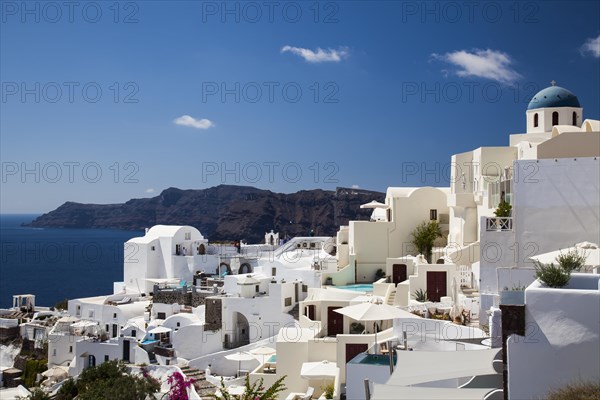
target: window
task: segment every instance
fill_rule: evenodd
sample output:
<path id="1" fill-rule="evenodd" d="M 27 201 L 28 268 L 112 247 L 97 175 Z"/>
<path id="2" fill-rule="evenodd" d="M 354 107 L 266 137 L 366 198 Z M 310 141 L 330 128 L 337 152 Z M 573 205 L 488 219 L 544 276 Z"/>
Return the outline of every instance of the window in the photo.
<path id="1" fill-rule="evenodd" d="M 80 316 L 81 310 L 81 306 L 79 305 L 77 305 L 76 310 L 76 315 L 79 316 Z"/>
<path id="2" fill-rule="evenodd" d="M 315 248 L 316 243 L 315 245 L 315 243 L 310 243 L 310 247 L 313 248 Z"/>
<path id="3" fill-rule="evenodd" d="M 286 308 L 287 306 L 291 306 L 292 302 L 292 298 L 291 297 L 287 297 L 286 299 L 285 297 L 285 304 Z"/>
<path id="4" fill-rule="evenodd" d="M 573 112 L 572 115 L 572 125 L 575 126 L 577 125 L 577 116 L 576 112 Z"/>
<path id="5" fill-rule="evenodd" d="M 255 292 L 258 293 L 259 291 L 259 285 L 255 285 Z"/>
<path id="6" fill-rule="evenodd" d="M 105 326 L 105 331 L 108 332 L 109 330 L 109 326 L 107 323 Z"/>
<path id="7" fill-rule="evenodd" d="M 157 315 L 157 319 L 164 319 L 162 320 L 166 319 L 166 314 L 163 312 L 158 312 Z"/>
<path id="8" fill-rule="evenodd" d="M 556 111 L 552 113 L 552 126 L 558 125 L 559 123 L 559 115 Z"/>
<path id="9" fill-rule="evenodd" d="M 177 322 L 177 327 L 180 327 L 180 322 Z"/>
<path id="10" fill-rule="evenodd" d="M 276 276 L 276 268 L 274 267 L 272 267 L 272 275 L 273 277 Z"/>
<path id="11" fill-rule="evenodd" d="M 155 246 L 151 246 L 151 251 L 155 251 Z"/>
<path id="12" fill-rule="evenodd" d="M 109 356 L 107 355 L 104 356 L 104 361 L 107 362 L 109 361 Z"/>
<path id="13" fill-rule="evenodd" d="M 137 335 L 135 334 L 137 334 L 136 330 L 132 330 L 131 335 L 132 337 L 136 337 Z"/>
<path id="14" fill-rule="evenodd" d="M 191 240 L 191 232 L 186 232 L 185 235 L 185 240 Z"/>
<path id="15" fill-rule="evenodd" d="M 117 317 L 117 313 L 113 313 L 113 318 L 116 319 Z"/>
<path id="16" fill-rule="evenodd" d="M 430 220 L 435 221 L 433 220 L 437 220 L 437 209 L 430 209 Z"/>
<path id="17" fill-rule="evenodd" d="M 308 289 L 308 286 L 306 285 L 302 285 L 302 291 L 303 293 L 307 293 Z"/>
<path id="18" fill-rule="evenodd" d="M 52 355 L 55 356 L 56 356 L 57 352 L 56 349 L 57 348 L 53 349 Z"/>
<path id="19" fill-rule="evenodd" d="M 89 318 L 94 318 L 94 310 L 89 310 Z"/>
<path id="20" fill-rule="evenodd" d="M 73 351 L 73 346 L 69 346 L 69 353 L 72 353 Z"/>
<path id="21" fill-rule="evenodd" d="M 539 118 L 538 113 L 535 113 L 534 116 L 533 126 L 536 127 L 540 126 L 539 125 Z"/>

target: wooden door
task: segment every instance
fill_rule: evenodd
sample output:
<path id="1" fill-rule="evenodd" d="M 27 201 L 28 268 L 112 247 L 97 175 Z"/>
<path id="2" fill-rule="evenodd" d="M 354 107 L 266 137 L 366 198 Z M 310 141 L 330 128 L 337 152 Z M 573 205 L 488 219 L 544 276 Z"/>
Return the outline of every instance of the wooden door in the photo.
<path id="1" fill-rule="evenodd" d="M 327 328 L 328 326 L 327 335 L 330 336 L 334 336 L 338 334 L 343 334 L 343 315 L 333 311 L 342 307 L 328 307 L 327 315 L 328 319 Z"/>
<path id="2" fill-rule="evenodd" d="M 347 363 L 351 360 L 357 355 L 363 352 L 366 352 L 369 346 L 365 343 L 349 343 L 347 344 L 346 345 L 346 363 Z"/>
<path id="3" fill-rule="evenodd" d="M 397 284 L 403 282 L 408 279 L 407 278 L 407 265 L 405 264 L 393 264 L 392 279 L 392 283 Z"/>
<path id="4" fill-rule="evenodd" d="M 307 305 L 306 308 L 306 314 L 309 319 L 313 321 L 315 320 L 316 310 L 316 308 L 314 304 L 310 305 Z"/>
<path id="5" fill-rule="evenodd" d="M 430 301 L 435 302 L 439 302 L 442 297 L 447 295 L 447 290 L 446 271 L 427 271 L 427 296 Z"/>

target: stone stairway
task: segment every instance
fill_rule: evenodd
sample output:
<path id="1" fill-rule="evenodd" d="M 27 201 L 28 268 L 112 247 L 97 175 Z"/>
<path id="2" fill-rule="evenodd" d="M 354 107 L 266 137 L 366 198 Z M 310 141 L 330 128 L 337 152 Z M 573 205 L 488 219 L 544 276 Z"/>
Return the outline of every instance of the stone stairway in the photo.
<path id="1" fill-rule="evenodd" d="M 392 305 L 393 306 L 395 301 L 396 291 L 397 290 L 393 290 L 388 298 L 387 303 L 388 305 Z"/>
<path id="2" fill-rule="evenodd" d="M 217 388 L 212 384 L 205 379 L 205 372 L 188 366 L 180 367 L 180 368 L 187 378 L 190 378 L 194 380 L 194 385 L 195 389 L 199 396 L 203 399 L 214 399 L 213 395 Z"/>

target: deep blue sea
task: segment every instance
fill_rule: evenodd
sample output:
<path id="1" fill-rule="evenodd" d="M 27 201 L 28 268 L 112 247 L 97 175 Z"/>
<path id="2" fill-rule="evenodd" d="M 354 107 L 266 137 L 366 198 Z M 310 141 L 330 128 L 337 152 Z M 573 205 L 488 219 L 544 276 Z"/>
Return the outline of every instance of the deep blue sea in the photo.
<path id="1" fill-rule="evenodd" d="M 123 243 L 131 238 L 144 235 L 142 231 L 130 231 L 99 229 L 76 229 L 36 228 L 22 227 L 21 224 L 29 222 L 39 215 L 28 214 L 2 214 L 0 218 L 0 308 L 10 307 L 13 294 L 36 294 L 36 305 L 51 306 L 61 300 L 113 293 L 113 281 L 123 281 Z"/>

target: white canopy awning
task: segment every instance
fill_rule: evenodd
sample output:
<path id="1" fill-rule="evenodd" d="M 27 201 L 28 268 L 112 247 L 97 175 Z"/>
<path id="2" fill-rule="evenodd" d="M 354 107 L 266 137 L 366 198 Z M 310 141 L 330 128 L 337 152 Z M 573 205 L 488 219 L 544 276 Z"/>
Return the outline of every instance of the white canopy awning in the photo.
<path id="1" fill-rule="evenodd" d="M 416 387 L 409 387 L 392 385 L 378 384 L 374 383 L 371 400 L 396 400 L 400 399 L 423 400 L 482 400 L 488 393 L 495 389 L 468 389 L 446 388 Z"/>
<path id="2" fill-rule="evenodd" d="M 338 373 L 339 369 L 336 363 L 325 360 L 320 362 L 306 362 L 302 364 L 301 372 L 300 374 L 302 378 L 309 379 L 321 379 L 334 378 Z"/>
<path id="3" fill-rule="evenodd" d="M 397 351 L 398 360 L 395 369 L 387 383 L 391 385 L 405 386 L 440 380 L 472 376 L 496 374 L 493 364 L 494 359 L 498 353 L 499 349 L 487 349 L 483 350 L 447 351 Z"/>
<path id="4" fill-rule="evenodd" d="M 153 328 L 152 329 L 148 331 L 148 333 L 153 334 L 157 334 L 170 332 L 173 330 L 171 329 L 166 327 L 160 326 Z"/>
<path id="5" fill-rule="evenodd" d="M 77 328 L 82 328 L 92 326 L 97 326 L 98 324 L 97 322 L 93 321 L 85 320 L 81 320 L 81 321 L 74 323 L 70 326 Z"/>
<path id="6" fill-rule="evenodd" d="M 581 255 L 585 256 L 585 266 L 594 267 L 600 265 L 600 250 L 597 244 L 587 242 L 583 242 L 575 245 L 575 246 L 560 250 L 553 251 L 537 255 L 529 258 L 545 264 L 549 264 L 552 263 L 557 264 L 557 257 L 562 254 L 566 254 L 569 252 L 576 252 Z"/>

